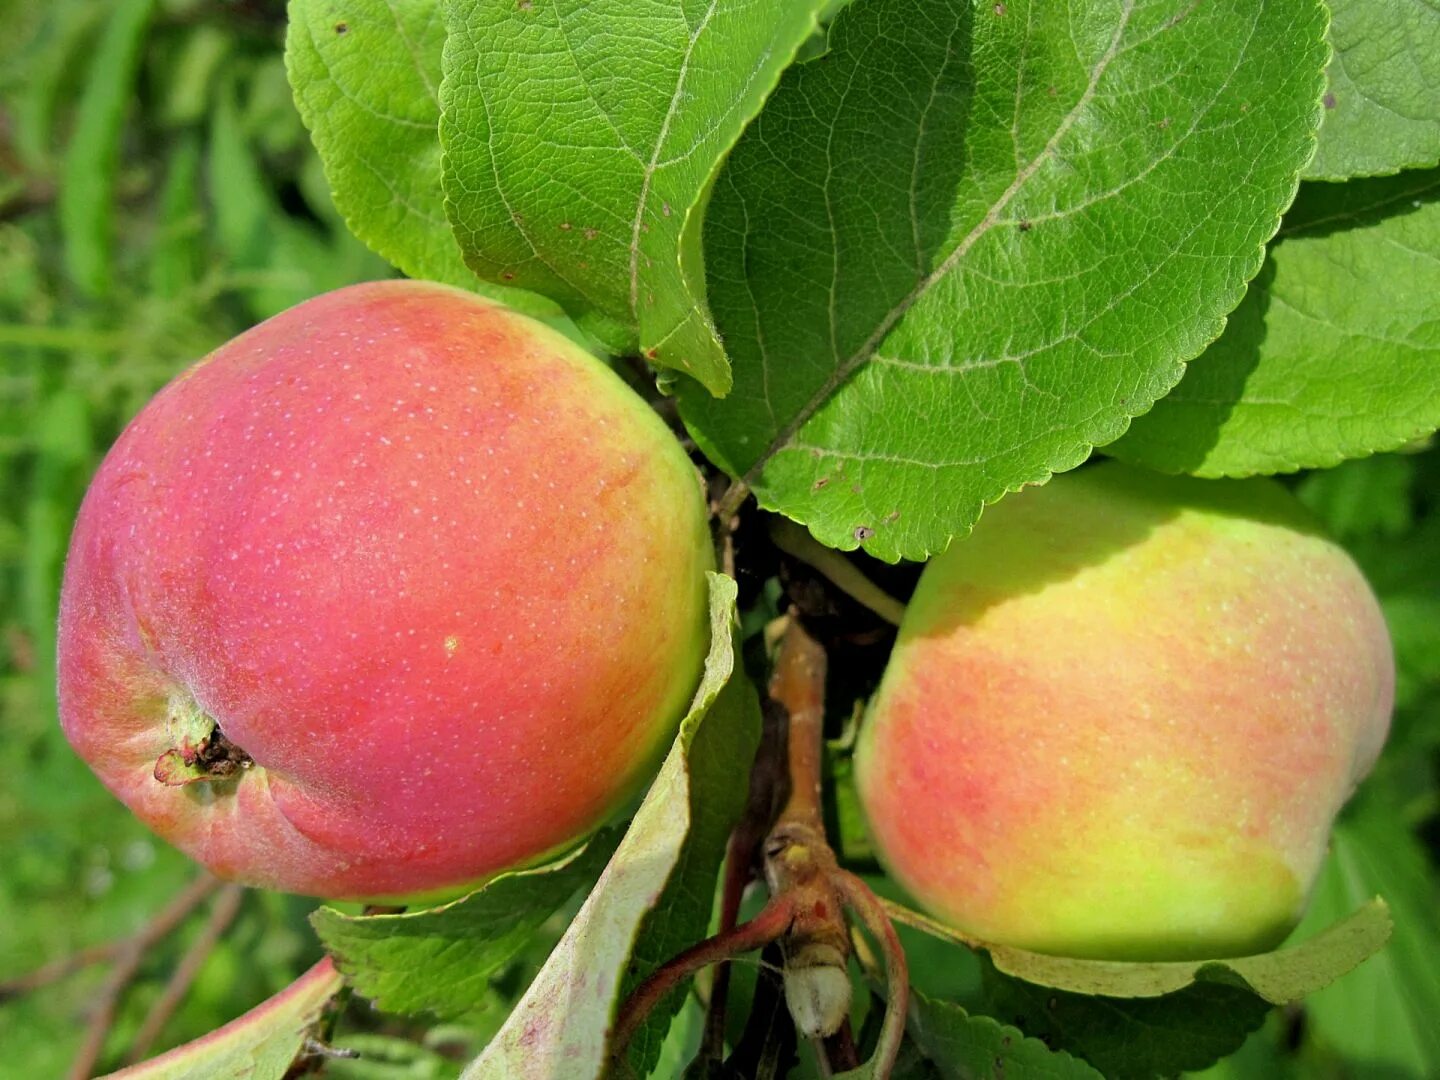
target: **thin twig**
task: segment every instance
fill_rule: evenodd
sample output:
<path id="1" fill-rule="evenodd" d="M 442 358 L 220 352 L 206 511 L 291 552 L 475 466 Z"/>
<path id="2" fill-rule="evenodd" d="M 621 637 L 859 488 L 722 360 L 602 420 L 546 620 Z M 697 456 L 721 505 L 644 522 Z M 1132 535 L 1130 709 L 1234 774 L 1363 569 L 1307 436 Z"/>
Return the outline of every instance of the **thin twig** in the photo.
<path id="1" fill-rule="evenodd" d="M 113 959 L 124 947 L 124 941 L 104 943 L 84 948 L 47 964 L 26 974 L 0 984 L 0 1002 L 41 988 L 77 972 L 86 967 Z"/>
<path id="2" fill-rule="evenodd" d="M 173 971 L 164 989 L 145 1017 L 126 1057 L 127 1064 L 137 1062 L 146 1057 L 151 1047 L 179 1006 L 214 948 L 238 914 L 245 894 L 244 886 L 229 883 L 216 896 L 208 919 Z"/>
<path id="3" fill-rule="evenodd" d="M 820 543 L 803 527 L 785 518 L 776 517 L 771 520 L 770 535 L 777 548 L 816 570 L 841 591 L 892 625 L 899 626 L 905 613 L 905 604 L 887 593 L 872 581 L 852 562 L 841 553 Z"/>
<path id="4" fill-rule="evenodd" d="M 636 989 L 622 1006 L 611 1035 L 612 1054 L 617 1061 L 621 1059 L 636 1031 L 661 1000 L 690 976 L 711 964 L 755 950 L 779 938 L 789 927 L 795 916 L 794 904 L 789 897 L 774 898 L 755 918 L 740 926 L 707 939 L 677 955 L 653 972 Z"/>
<path id="5" fill-rule="evenodd" d="M 113 1023 L 121 996 L 138 974 L 149 950 L 175 930 L 206 898 L 220 887 L 220 880 L 207 872 L 196 878 L 135 934 L 120 944 L 113 967 L 93 1005 L 86 1031 L 67 1076 L 69 1080 L 89 1080 L 102 1054 L 106 1038 Z"/>
<path id="6" fill-rule="evenodd" d="M 792 617 L 781 643 L 769 689 L 770 697 L 783 705 L 788 715 L 787 759 L 791 793 L 776 825 L 794 823 L 818 830 L 823 838 L 821 792 L 823 753 L 824 689 L 828 660 L 823 647 L 804 627 L 799 619 Z"/>
<path id="7" fill-rule="evenodd" d="M 741 480 L 733 480 L 716 504 L 715 515 L 722 530 L 729 530 L 741 507 L 751 491 L 747 483 Z"/>
<path id="8" fill-rule="evenodd" d="M 761 845 L 788 793 L 786 758 L 787 718 L 783 710 L 767 699 L 764 704 L 762 736 L 750 772 L 746 809 L 731 834 L 725 865 L 718 933 L 722 934 L 736 927 L 744 891 L 753 879 Z M 721 960 L 715 966 L 699 1058 L 718 1062 L 723 1057 L 730 970 L 729 961 Z"/>
<path id="9" fill-rule="evenodd" d="M 848 907 L 877 941 L 881 948 L 885 963 L 887 1005 L 878 1043 L 871 1060 L 874 1077 L 887 1077 L 891 1075 L 903 1041 L 909 1000 L 908 964 L 894 927 L 883 904 L 860 878 L 846 871 L 840 871 L 836 883 Z"/>

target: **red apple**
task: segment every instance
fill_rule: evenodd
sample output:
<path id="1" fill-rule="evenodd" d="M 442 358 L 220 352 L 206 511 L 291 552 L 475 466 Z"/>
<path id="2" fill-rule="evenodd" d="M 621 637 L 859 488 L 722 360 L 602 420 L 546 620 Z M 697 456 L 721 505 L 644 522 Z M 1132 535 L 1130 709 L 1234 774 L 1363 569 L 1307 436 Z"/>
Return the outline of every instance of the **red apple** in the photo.
<path id="1" fill-rule="evenodd" d="M 427 283 L 387 282 L 350 287 L 306 302 L 241 335 L 175 379 L 133 421 L 102 464 L 81 508 L 67 562 L 59 626 L 61 719 L 66 736 L 109 788 L 158 833 L 222 876 L 261 886 L 330 897 L 372 898 L 449 890 L 559 851 L 601 824 L 647 777 L 695 687 L 707 642 L 705 571 L 712 565 L 703 497 L 694 467 L 656 414 L 604 365 L 547 327 L 474 295 Z"/>
<path id="2" fill-rule="evenodd" d="M 1388 729 L 1394 666 L 1382 614 L 1361 573 L 1343 550 L 1323 536 L 1297 502 L 1273 480 L 1211 481 L 1158 476 L 1112 463 L 1055 478 L 989 508 L 974 533 L 926 566 L 862 735 L 856 765 L 859 791 L 882 861 L 925 907 L 953 926 L 993 943 L 1073 956 L 1145 960 L 1212 958 L 1262 951 L 1279 943 L 1299 919 L 1341 804 L 1374 761 Z"/>

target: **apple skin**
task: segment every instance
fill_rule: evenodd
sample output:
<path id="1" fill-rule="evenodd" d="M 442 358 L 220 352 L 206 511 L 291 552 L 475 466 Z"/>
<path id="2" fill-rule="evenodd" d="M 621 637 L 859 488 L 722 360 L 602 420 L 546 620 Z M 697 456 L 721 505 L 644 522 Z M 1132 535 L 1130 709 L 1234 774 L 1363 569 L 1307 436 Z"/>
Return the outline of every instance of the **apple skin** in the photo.
<path id="1" fill-rule="evenodd" d="M 551 329 L 492 302 L 442 285 L 393 281 L 354 286 L 307 301 L 242 334 L 176 378 L 135 418 L 105 459 L 86 496 L 73 535 L 62 593 L 59 635 L 60 714 L 65 735 L 107 786 L 155 831 L 221 876 L 260 886 L 339 899 L 446 892 L 560 851 L 604 822 L 652 771 L 697 683 L 708 641 L 705 573 L 714 564 L 698 473 L 661 419 L 606 366 Z M 254 766 L 181 785 L 156 779 L 215 724 Z"/>
<path id="2" fill-rule="evenodd" d="M 1252 954 L 1276 946 L 1299 921 L 1339 808 L 1376 759 L 1387 732 L 1393 697 L 1393 657 L 1383 616 L 1362 574 L 1343 550 L 1322 536 L 1299 504 L 1273 480 L 1217 481 L 1164 477 L 1108 462 L 1023 491 L 988 509 L 973 533 L 930 562 L 922 576 L 857 748 L 857 787 L 881 862 L 920 904 L 944 922 L 985 942 L 1074 957 L 1135 960 L 1205 959 Z"/>

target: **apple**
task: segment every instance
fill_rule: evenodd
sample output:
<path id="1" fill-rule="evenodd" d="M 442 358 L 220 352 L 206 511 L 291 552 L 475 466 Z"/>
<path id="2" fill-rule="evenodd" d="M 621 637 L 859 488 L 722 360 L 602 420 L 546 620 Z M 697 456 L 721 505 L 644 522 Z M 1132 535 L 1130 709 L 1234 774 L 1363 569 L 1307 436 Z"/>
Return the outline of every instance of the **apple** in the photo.
<path id="1" fill-rule="evenodd" d="M 856 748 L 857 787 L 878 854 L 892 875 L 937 919 L 986 942 L 1075 957 L 1142 960 L 1218 958 L 1262 952 L 1278 944 L 1297 923 L 1322 860 L 1334 816 L 1382 748 L 1393 699 L 1393 657 L 1381 611 L 1362 574 L 1281 486 L 1271 480 L 1217 481 L 1165 477 L 1107 462 L 1023 491 L 990 508 L 972 534 L 927 564 Z"/>
<path id="2" fill-rule="evenodd" d="M 260 886 L 338 899 L 443 893 L 562 851 L 597 827 L 634 793 L 656 764 L 698 680 L 708 640 L 705 573 L 713 561 L 699 474 L 659 417 L 605 365 L 548 327 L 467 292 L 427 283 L 390 281 L 349 287 L 308 301 L 237 337 L 176 378 L 129 425 L 98 470 L 76 522 L 61 594 L 59 677 L 61 723 L 68 738 L 108 788 L 158 833 L 221 876 Z"/>

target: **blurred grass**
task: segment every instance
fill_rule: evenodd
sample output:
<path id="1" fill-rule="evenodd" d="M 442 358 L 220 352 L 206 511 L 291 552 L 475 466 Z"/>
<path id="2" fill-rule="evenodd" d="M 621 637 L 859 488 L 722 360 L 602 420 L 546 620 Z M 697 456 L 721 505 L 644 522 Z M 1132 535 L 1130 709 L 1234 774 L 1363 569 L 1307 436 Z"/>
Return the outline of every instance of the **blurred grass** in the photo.
<path id="1" fill-rule="evenodd" d="M 54 625 L 59 579 L 71 524 L 91 472 L 124 423 L 164 381 L 238 331 L 314 293 L 392 272 L 341 228 L 286 87 L 282 63 L 283 5 L 175 0 L 6 0 L 0 4 L 0 340 L 0 983 L 87 946 L 132 934 L 196 873 L 190 862 L 157 840 L 105 792 L 64 743 L 55 720 Z M 252 893 L 164 1035 L 165 1046 L 209 1031 L 284 986 L 319 953 L 304 918 L 313 902 Z M 85 1013 L 104 977 L 102 965 L 0 1005 L 0 1076 L 63 1076 L 83 1034 Z M 149 958 L 110 1035 L 104 1065 L 115 1066 L 201 919 L 194 919 Z"/>
<path id="2" fill-rule="evenodd" d="M 70 526 L 90 473 L 128 418 L 172 375 L 242 329 L 312 294 L 392 272 L 344 230 L 290 99 L 281 60 L 284 5 L 270 0 L 0 0 L 0 557 L 0 982 L 137 929 L 195 874 L 190 863 L 154 838 L 109 796 L 65 745 L 55 720 L 54 630 L 57 590 Z M 1372 789 L 1342 828 L 1341 844 L 1393 845 L 1404 873 L 1335 869 L 1324 894 L 1339 905 L 1373 890 L 1400 891 L 1396 911 L 1434 912 L 1440 904 L 1435 868 L 1440 826 L 1440 450 L 1357 461 L 1299 481 L 1301 494 L 1355 552 L 1382 596 L 1401 664 L 1396 730 Z M 1420 925 L 1401 940 L 1431 955 L 1406 956 L 1265 1030 L 1215 1075 L 1440 1076 L 1440 1053 L 1415 1025 L 1429 1023 L 1440 994 L 1434 927 Z M 250 893 L 235 925 L 212 954 L 157 1050 L 210 1030 L 281 988 L 319 951 L 304 920 L 310 901 Z M 0 1077 L 63 1075 L 105 970 L 93 967 L 33 993 L 0 1002 Z M 366 1048 L 367 1062 L 332 1065 L 330 1076 L 453 1077 L 466 1047 L 495 1027 L 524 980 L 513 976 L 495 987 L 495 1007 L 466 1027 L 417 1031 L 359 1010 L 340 1042 Z M 193 919 L 148 961 L 111 1034 L 104 1063 L 115 1066 L 199 922 Z M 1344 1032 L 1360 1008 L 1383 1045 Z"/>

